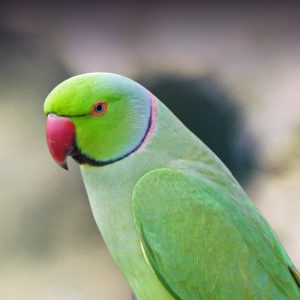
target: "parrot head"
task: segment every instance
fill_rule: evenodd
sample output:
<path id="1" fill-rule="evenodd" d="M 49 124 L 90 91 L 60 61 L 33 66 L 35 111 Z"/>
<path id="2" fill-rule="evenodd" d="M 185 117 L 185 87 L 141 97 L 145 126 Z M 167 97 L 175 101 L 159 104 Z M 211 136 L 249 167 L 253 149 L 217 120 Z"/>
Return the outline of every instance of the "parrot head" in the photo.
<path id="1" fill-rule="evenodd" d="M 154 96 L 142 86 L 132 80 L 119 75 L 108 73 L 89 73 L 70 78 L 57 86 L 47 97 L 44 106 L 44 111 L 47 116 L 46 134 L 47 142 L 51 155 L 58 164 L 67 169 L 66 156 L 71 156 L 78 162 L 98 166 L 102 166 L 122 159 L 134 152 L 142 145 L 151 130 L 154 108 Z"/>

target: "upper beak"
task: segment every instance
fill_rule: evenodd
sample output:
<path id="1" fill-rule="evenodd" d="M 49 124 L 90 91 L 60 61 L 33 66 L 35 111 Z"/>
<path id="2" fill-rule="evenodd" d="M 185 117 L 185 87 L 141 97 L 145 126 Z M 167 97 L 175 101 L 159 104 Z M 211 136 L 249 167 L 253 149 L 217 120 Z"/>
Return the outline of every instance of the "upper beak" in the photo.
<path id="1" fill-rule="evenodd" d="M 54 160 L 62 167 L 68 171 L 67 160 L 66 162 L 67 157 L 72 151 L 74 149 L 75 131 L 75 126 L 69 118 L 65 117 L 58 116 L 54 114 L 49 114 L 47 117 L 46 133 L 46 137 L 49 150 Z"/>

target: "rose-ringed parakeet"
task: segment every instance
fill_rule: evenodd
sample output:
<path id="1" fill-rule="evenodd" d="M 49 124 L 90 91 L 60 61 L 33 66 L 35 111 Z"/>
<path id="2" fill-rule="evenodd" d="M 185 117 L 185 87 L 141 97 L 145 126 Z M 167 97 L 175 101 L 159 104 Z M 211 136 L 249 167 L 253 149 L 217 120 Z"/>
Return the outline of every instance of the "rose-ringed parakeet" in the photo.
<path id="1" fill-rule="evenodd" d="M 212 151 L 192 133 L 149 91 L 134 81 L 116 74 L 104 73 L 91 73 L 73 77 L 61 83 L 50 93 L 45 102 L 44 109 L 47 119 L 46 135 L 49 149 L 55 161 L 66 168 L 66 158 L 71 155 L 79 164 L 95 220 L 112 255 L 139 300 L 202 299 L 300 299 L 300 276 L 272 230 L 230 172 Z"/>

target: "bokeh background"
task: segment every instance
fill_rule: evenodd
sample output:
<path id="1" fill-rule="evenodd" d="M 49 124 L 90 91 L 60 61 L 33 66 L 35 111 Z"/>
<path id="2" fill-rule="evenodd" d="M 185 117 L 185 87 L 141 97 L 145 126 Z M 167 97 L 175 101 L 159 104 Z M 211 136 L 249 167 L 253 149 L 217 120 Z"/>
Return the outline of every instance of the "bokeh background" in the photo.
<path id="1" fill-rule="evenodd" d="M 230 4 L 209 4 L 188 2 L 144 3 L 140 2 L 106 3 L 80 2 L 49 3 L 9 1 L 0 5 L 0 160 L 0 299 L 13 299 L 131 300 L 129 287 L 109 255 L 94 222 L 77 164 L 70 161 L 70 171 L 66 172 L 55 165 L 48 152 L 45 140 L 45 118 L 43 114 L 43 101 L 52 88 L 61 81 L 75 74 L 96 71 L 114 72 L 136 79 L 150 89 L 174 111 L 179 118 L 220 156 L 238 179 L 275 230 L 296 266 L 300 267 L 300 38 L 300 9 L 291 3 L 285 2 Z"/>

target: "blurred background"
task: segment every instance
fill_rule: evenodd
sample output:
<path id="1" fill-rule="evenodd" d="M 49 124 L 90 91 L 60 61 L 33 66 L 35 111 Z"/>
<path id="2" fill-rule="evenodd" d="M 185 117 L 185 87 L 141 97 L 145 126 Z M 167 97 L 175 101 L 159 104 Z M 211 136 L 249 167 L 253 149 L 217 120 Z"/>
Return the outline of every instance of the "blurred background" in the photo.
<path id="1" fill-rule="evenodd" d="M 236 176 L 278 235 L 296 266 L 300 267 L 300 77 L 300 9 L 289 2 L 257 4 L 253 2 L 239 6 L 232 4 L 212 4 L 185 2 L 146 3 L 136 2 L 111 3 L 71 2 L 42 4 L 38 2 L 21 3 L 11 1 L 0 5 L 0 139 L 1 143 L 0 196 L 0 299 L 130 300 L 130 290 L 108 253 L 94 222 L 77 164 L 70 161 L 70 171 L 66 172 L 52 161 L 45 142 L 45 118 L 43 114 L 43 102 L 48 93 L 61 81 L 75 74 L 97 71 L 115 72 L 132 78 L 142 83 L 168 105 L 181 120 L 216 152 Z"/>

